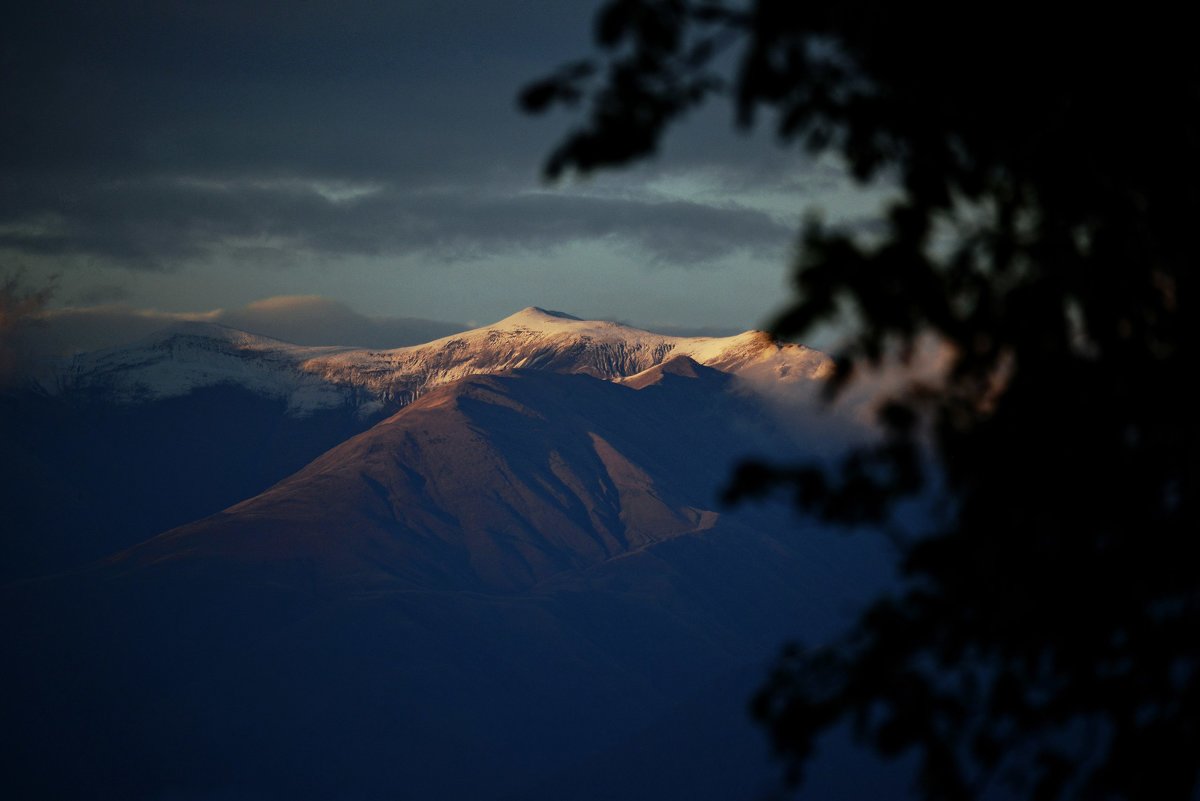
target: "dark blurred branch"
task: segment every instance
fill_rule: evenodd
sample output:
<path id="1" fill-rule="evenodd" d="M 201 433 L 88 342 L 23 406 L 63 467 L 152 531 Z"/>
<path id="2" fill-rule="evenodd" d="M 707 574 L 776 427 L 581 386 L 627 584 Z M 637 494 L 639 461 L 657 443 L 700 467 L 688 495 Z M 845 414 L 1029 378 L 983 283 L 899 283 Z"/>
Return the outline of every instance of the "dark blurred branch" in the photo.
<path id="1" fill-rule="evenodd" d="M 1192 227 L 1200 211 L 1200 70 L 1186 19 L 1137 9 L 1091 10 L 1071 18 L 1032 3 L 923 7 L 866 0 L 801 3 L 761 0 L 737 6 L 676 0 L 614 0 L 598 17 L 598 46 L 606 70 L 563 72 L 533 94 L 532 110 L 567 104 L 584 109 L 584 120 L 549 157 L 548 176 L 620 165 L 653 154 L 663 132 L 698 104 L 722 95 L 733 100 L 733 124 L 750 126 L 769 113 L 782 145 L 835 154 L 861 182 L 888 176 L 900 189 L 881 239 L 869 241 L 810 220 L 803 229 L 794 268 L 796 295 L 773 328 L 781 337 L 802 338 L 822 322 L 851 320 L 831 394 L 855 374 L 930 337 L 945 345 L 946 373 L 936 387 L 913 380 L 882 405 L 882 443 L 847 454 L 839 468 L 743 466 L 729 497 L 753 497 L 785 486 L 807 511 L 835 524 L 886 526 L 899 501 L 924 491 L 932 474 L 945 485 L 948 524 L 903 548 L 904 594 L 878 601 L 840 642 L 820 651 L 789 651 L 754 707 L 797 779 L 817 737 L 841 720 L 853 720 L 860 738 L 883 754 L 916 753 L 927 799 L 967 798 L 994 780 L 1027 797 L 1193 798 L 1200 752 L 1200 567 L 1190 552 L 1197 532 L 1200 438 L 1194 372 L 1200 361 L 1200 318 L 1191 307 L 1200 253 Z M 929 448 L 935 469 L 921 469 L 920 449 Z M 1102 732 L 1085 749 L 1081 731 Z"/>

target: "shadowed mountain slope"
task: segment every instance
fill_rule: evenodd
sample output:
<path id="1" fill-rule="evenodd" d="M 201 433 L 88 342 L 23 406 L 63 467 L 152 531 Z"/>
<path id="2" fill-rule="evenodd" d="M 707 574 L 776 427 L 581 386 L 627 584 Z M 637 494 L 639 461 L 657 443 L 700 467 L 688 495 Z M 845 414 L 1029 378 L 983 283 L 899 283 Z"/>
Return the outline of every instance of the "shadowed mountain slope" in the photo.
<path id="1" fill-rule="evenodd" d="M 667 373 L 640 390 L 581 376 L 527 371 L 509 375 L 472 377 L 433 391 L 370 430 L 332 449 L 301 471 L 256 497 L 214 516 L 160 536 L 118 558 L 116 564 L 141 567 L 165 561 L 218 559 L 250 564 L 267 561 L 309 563 L 320 580 L 369 589 L 389 587 L 505 591 L 526 589 L 563 571 L 586 568 L 670 538 L 711 528 L 718 523 L 717 498 L 734 459 L 768 439 L 765 425 L 758 444 L 747 439 L 749 429 L 727 424 L 754 420 L 752 402 L 726 393 L 731 377 L 688 361 L 688 377 Z"/>
<path id="2" fill-rule="evenodd" d="M 517 799 L 548 779 L 617 746 L 729 672 L 762 662 L 789 635 L 823 638 L 882 577 L 882 559 L 870 544 L 811 532 L 801 537 L 785 509 L 719 509 L 715 499 L 735 457 L 777 440 L 747 395 L 729 392 L 730 377 L 682 358 L 628 386 L 577 375 L 530 371 L 468 378 L 435 390 L 256 497 L 145 542 L 89 570 L 5 589 L 4 641 L 11 647 L 0 680 L 6 729 L 2 745 L 12 786 L 41 798 Z M 635 774 L 624 786 L 645 785 Z"/>

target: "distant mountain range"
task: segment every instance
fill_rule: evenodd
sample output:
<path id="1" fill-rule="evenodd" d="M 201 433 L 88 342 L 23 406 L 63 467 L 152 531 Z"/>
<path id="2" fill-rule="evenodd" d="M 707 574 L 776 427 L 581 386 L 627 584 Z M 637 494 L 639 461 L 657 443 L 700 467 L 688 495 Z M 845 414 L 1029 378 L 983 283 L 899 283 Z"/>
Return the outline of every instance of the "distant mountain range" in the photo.
<path id="1" fill-rule="evenodd" d="M 471 375 L 526 369 L 585 374 L 609 380 L 629 376 L 681 355 L 727 372 L 788 381 L 811 379 L 828 373 L 831 364 L 823 354 L 798 345 L 776 343 L 760 331 L 722 338 L 664 336 L 604 321 L 585 321 L 563 313 L 529 307 L 494 324 L 424 344 L 387 350 L 297 346 L 210 323 L 190 322 L 176 324 L 136 344 L 77 356 L 47 374 L 41 385 L 51 395 L 80 397 L 90 395 L 115 403 L 141 403 L 185 395 L 199 388 L 233 384 L 259 395 L 286 400 L 288 413 L 300 417 L 319 410 L 351 407 L 364 417 L 411 402 L 429 389 Z"/>
<path id="2" fill-rule="evenodd" d="M 39 391 L 7 396 L 3 445 L 19 457 L 2 478 L 12 490 L 5 519 L 19 521 L 5 548 L 25 560 L 3 592 L 3 636 L 11 651 L 0 677 L 6 770 L 23 798 L 368 799 L 734 798 L 751 799 L 772 781 L 761 739 L 731 706 L 786 638 L 822 641 L 888 577 L 888 558 L 877 542 L 836 536 L 801 524 L 785 506 L 723 507 L 719 495 L 736 461 L 750 455 L 800 460 L 808 447 L 782 426 L 758 390 L 820 382 L 829 366 L 823 355 L 752 332 L 727 339 L 675 338 L 529 307 L 497 324 L 419 346 L 383 351 L 299 347 L 215 326 L 173 328 L 135 345 L 78 357 Z M 885 779 L 855 770 L 839 791 Z M 700 746 L 729 760 L 696 760 Z"/>

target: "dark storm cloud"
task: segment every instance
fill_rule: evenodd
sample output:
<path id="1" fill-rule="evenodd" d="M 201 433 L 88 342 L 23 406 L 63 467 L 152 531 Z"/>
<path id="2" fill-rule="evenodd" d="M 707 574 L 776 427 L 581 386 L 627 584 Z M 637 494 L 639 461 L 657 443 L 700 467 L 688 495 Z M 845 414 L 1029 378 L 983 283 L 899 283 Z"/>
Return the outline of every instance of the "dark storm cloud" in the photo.
<path id="1" fill-rule="evenodd" d="M 500 251 L 551 247 L 582 238 L 641 247 L 655 263 L 705 262 L 742 248 L 776 252 L 790 232 L 759 211 L 685 201 L 584 196 L 567 186 L 552 195 L 524 191 L 535 185 L 539 164 L 566 126 L 564 119 L 534 120 L 517 114 L 513 98 L 522 84 L 588 50 L 593 2 L 470 0 L 429 2 L 320 4 L 215 2 L 29 3 L 10 13 L 0 31 L 0 250 L 142 269 L 161 269 L 210 257 L 286 264 L 297 247 L 323 255 L 424 253 L 449 259 Z M 743 147 L 724 148 L 721 137 L 691 134 L 678 142 L 679 165 L 719 166 L 742 181 L 779 181 L 773 164 Z M 713 119 L 713 127 L 728 132 L 728 118 Z"/>
<path id="2" fill-rule="evenodd" d="M 85 288 L 75 293 L 69 300 L 72 305 L 83 306 L 91 306 L 114 303 L 129 299 L 130 292 L 127 287 L 119 284 L 97 284 Z"/>
<path id="3" fill-rule="evenodd" d="M 8 13 L 0 33 L 5 80 L 0 84 L 7 123 L 0 133 L 0 164 L 15 169 L 85 170 L 93 177 L 177 170 L 188 172 L 296 171 L 357 176 L 422 172 L 440 174 L 459 165 L 491 164 L 498 151 L 511 146 L 516 114 L 508 114 L 507 131 L 497 130 L 496 110 L 511 111 L 516 88 L 550 61 L 578 48 L 582 4 L 465 0 L 453 3 L 189 3 L 164 1 L 153 3 L 25 3 Z M 481 151 L 454 150 L 467 139 L 492 146 Z"/>
<path id="4" fill-rule="evenodd" d="M 743 208 L 716 208 L 694 202 L 581 196 L 560 192 L 506 193 L 472 187 L 415 190 L 285 179 L 228 181 L 169 177 L 99 182 L 72 191 L 70 204 L 56 204 L 63 191 L 55 185 L 25 187 L 19 196 L 3 197 L 0 207 L 11 211 L 8 227 L 0 227 L 0 246 L 19 252 L 97 257 L 124 266 L 154 270 L 186 259 L 258 252 L 389 255 L 419 252 L 435 258 L 475 257 L 500 251 L 549 248 L 574 241 L 602 239 L 641 246 L 654 261 L 685 264 L 703 263 L 740 249 L 779 249 L 792 233 L 762 212 Z M 21 206 L 35 211 L 19 217 Z"/>

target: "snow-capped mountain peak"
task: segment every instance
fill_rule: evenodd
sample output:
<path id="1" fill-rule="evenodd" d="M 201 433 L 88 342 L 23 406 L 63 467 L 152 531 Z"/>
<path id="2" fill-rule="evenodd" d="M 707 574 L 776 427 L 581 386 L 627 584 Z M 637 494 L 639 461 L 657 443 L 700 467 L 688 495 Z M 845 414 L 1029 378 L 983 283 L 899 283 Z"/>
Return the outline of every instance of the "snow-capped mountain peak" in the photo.
<path id="1" fill-rule="evenodd" d="M 564 312 L 544 309 L 536 306 L 529 306 L 494 324 L 495 327 L 504 327 L 510 325 L 552 325 L 557 321 L 571 321 L 582 322 L 581 318 Z"/>
<path id="2" fill-rule="evenodd" d="M 766 333 L 753 331 L 730 337 L 678 337 L 663 335 L 608 321 L 584 320 L 565 313 L 530 306 L 493 324 L 418 345 L 387 350 L 340 347 L 302 347 L 211 323 L 178 323 L 131 345 L 76 356 L 60 372 L 51 392 L 84 393 L 117 403 L 134 403 L 184 395 L 203 387 L 232 383 L 257 394 L 286 399 L 289 413 L 302 416 L 323 408 L 354 407 L 362 416 L 407 404 L 431 388 L 472 375 L 527 369 L 586 374 L 609 380 L 621 380 L 683 355 L 697 363 L 752 380 L 795 382 L 825 377 L 831 367 L 827 356 L 802 346 L 775 342 Z"/>

